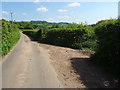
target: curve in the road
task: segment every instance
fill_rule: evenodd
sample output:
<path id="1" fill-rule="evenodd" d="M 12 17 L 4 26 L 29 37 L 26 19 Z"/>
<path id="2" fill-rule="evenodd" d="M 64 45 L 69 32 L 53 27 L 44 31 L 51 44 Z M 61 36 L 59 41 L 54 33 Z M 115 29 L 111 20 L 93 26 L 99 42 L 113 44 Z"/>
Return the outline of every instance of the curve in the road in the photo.
<path id="1" fill-rule="evenodd" d="M 2 69 L 2 87 L 5 88 L 57 88 L 62 87 L 57 77 L 57 75 L 50 63 L 49 55 L 47 53 L 43 48 L 39 47 L 39 44 L 36 42 L 31 41 L 26 35 L 22 34 L 21 33 L 21 37 L 19 41 L 9 54 L 3 58 Z"/>

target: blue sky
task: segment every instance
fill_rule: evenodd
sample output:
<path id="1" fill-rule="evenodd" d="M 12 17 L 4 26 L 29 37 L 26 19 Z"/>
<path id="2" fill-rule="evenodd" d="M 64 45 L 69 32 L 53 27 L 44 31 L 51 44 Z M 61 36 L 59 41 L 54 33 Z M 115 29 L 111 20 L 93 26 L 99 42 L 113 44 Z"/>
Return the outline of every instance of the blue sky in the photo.
<path id="1" fill-rule="evenodd" d="M 85 21 L 89 24 L 91 24 L 96 23 L 96 22 L 101 20 L 113 18 L 117 18 L 118 14 L 118 3 L 116 2 L 3 2 L 2 5 L 2 18 L 5 18 L 6 20 L 10 20 L 10 16 L 9 12 L 14 12 L 13 16 L 14 20 L 18 21 L 22 21 L 39 20 L 45 20 L 51 22 L 74 22 L 78 23 L 85 22 Z"/>

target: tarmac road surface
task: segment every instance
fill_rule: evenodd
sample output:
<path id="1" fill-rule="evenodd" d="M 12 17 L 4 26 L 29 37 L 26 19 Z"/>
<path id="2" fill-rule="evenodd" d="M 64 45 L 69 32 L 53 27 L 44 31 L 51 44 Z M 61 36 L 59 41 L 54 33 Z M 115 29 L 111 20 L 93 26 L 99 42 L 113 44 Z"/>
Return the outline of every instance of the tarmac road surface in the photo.
<path id="1" fill-rule="evenodd" d="M 49 55 L 48 54 L 44 49 L 40 47 L 38 43 L 36 42 L 31 41 L 27 36 L 21 33 L 21 37 L 19 41 L 14 47 L 10 53 L 3 58 L 2 69 L 2 88 L 58 88 L 62 87 L 57 77 L 57 75 L 50 63 Z"/>

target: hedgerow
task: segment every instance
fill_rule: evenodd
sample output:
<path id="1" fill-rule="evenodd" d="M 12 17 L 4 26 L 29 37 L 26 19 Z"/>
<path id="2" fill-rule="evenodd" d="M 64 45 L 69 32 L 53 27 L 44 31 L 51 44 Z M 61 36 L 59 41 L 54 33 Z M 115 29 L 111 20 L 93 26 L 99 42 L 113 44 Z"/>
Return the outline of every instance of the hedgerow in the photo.
<path id="1" fill-rule="evenodd" d="M 106 68 L 113 72 L 115 74 L 119 76 L 120 76 L 120 19 L 116 19 L 118 20 L 107 20 L 100 23 L 95 27 L 95 33 L 97 37 L 98 41 L 98 49 L 97 49 L 95 54 L 91 57 L 92 60 L 98 64 L 101 65 Z"/>
<path id="2" fill-rule="evenodd" d="M 1 28 L 2 26 L 2 34 L 1 32 L 2 36 L 1 34 L 2 38 L 1 36 L 2 39 L 0 43 L 2 44 L 1 47 L 0 46 L 2 53 L 1 51 L 0 56 L 2 56 L 6 55 L 15 44 L 19 39 L 20 37 L 19 29 L 14 25 L 16 24 L 11 24 L 10 22 L 3 20 L 0 21 L 2 24 Z"/>
<path id="3" fill-rule="evenodd" d="M 94 31 L 92 27 L 87 25 L 81 25 L 81 27 L 77 28 L 56 28 L 46 29 L 42 29 L 38 31 L 24 31 L 23 33 L 27 34 L 28 35 L 34 39 L 35 40 L 41 41 L 41 42 L 54 45 L 68 47 L 76 49 L 88 48 L 94 50 L 95 50 L 96 46 L 95 35 Z"/>
<path id="4" fill-rule="evenodd" d="M 87 42 L 92 41 L 92 43 L 93 43 L 97 42 L 95 40 L 95 36 L 94 29 L 90 26 L 86 25 L 82 25 L 78 28 L 65 28 L 67 29 L 63 28 L 65 29 L 61 28 L 57 28 L 49 29 L 45 34 L 46 38 L 45 36 L 45 42 L 52 44 L 57 45 L 68 47 L 76 49 L 80 49 L 87 48 L 95 50 L 96 46 L 96 45 L 91 47 L 90 43 Z M 86 45 L 83 44 L 86 42 Z"/>
<path id="5" fill-rule="evenodd" d="M 37 41 L 41 41 L 42 35 L 42 31 L 41 30 L 37 31 L 39 30 L 31 30 L 33 29 L 29 30 L 25 29 L 27 30 L 23 30 L 23 33 L 27 35 L 33 40 Z"/>

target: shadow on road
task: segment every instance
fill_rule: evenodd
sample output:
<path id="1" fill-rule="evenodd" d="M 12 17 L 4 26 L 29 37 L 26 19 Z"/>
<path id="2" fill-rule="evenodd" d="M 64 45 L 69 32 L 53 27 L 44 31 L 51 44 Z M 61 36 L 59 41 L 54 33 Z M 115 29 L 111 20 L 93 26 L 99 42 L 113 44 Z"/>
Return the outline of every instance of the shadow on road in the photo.
<path id="1" fill-rule="evenodd" d="M 108 74 L 108 72 L 97 66 L 88 59 L 90 58 L 71 58 L 70 61 L 71 59 L 72 66 L 75 71 L 75 73 L 79 74 L 80 76 L 79 80 L 81 80 L 84 85 L 88 88 L 114 88 L 119 87 L 120 89 L 120 85 L 118 84 L 118 80 L 113 77 L 112 75 Z"/>

